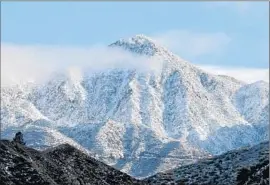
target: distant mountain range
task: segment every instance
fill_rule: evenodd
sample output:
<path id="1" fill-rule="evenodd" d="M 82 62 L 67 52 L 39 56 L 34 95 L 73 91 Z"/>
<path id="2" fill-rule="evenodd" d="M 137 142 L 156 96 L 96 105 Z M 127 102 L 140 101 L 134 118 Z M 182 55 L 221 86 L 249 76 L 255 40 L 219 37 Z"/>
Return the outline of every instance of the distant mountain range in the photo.
<path id="1" fill-rule="evenodd" d="M 138 71 L 134 69 L 115 69 L 83 75 L 82 79 L 75 78 L 69 74 L 55 75 L 42 84 L 30 83 L 1 87 L 1 112 L 2 134 L 3 138 L 11 139 L 16 131 L 20 131 L 24 133 L 27 145 L 38 149 L 44 149 L 64 143 L 68 143 L 86 153 L 128 174 L 138 178 L 147 177 L 156 173 L 195 162 L 201 158 L 211 155 L 215 155 L 244 146 L 257 144 L 268 139 L 269 127 L 269 84 L 263 81 L 247 84 L 231 77 L 210 74 L 177 56 L 144 35 L 137 35 L 131 38 L 119 40 L 109 46 L 109 48 L 120 48 L 135 55 L 147 57 L 151 60 L 162 63 L 162 69 L 158 71 Z"/>

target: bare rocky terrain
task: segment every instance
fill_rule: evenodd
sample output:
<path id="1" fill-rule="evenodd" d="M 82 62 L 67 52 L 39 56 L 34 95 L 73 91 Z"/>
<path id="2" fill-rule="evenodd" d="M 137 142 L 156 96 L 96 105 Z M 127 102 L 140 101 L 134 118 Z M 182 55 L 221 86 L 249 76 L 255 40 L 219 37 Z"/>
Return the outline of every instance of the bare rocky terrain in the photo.
<path id="1" fill-rule="evenodd" d="M 63 144 L 58 146 L 41 152 L 12 141 L 4 140 L 0 140 L 0 185 L 55 185 L 59 184 L 64 185 L 100 185 L 119 184 L 127 185 L 134 184 L 139 185 L 143 183 L 109 166 L 90 157 L 79 150 L 67 144 Z"/>
<path id="2" fill-rule="evenodd" d="M 64 185 L 112 185 L 116 184 L 123 185 L 147 185 L 165 185 L 169 184 L 174 185 L 188 184 L 193 185 L 269 185 L 269 142 L 264 142 L 258 145 L 228 152 L 221 155 L 206 159 L 202 159 L 197 163 L 180 167 L 163 173 L 159 173 L 151 177 L 142 180 L 138 180 L 105 164 L 100 162 L 72 146 L 68 144 L 64 144 L 42 151 L 38 151 L 13 141 L 1 140 L 0 143 L 0 185 L 55 185 L 59 184 Z"/>
<path id="3" fill-rule="evenodd" d="M 269 142 L 264 142 L 260 144 L 252 147 L 248 147 L 237 150 L 234 150 L 218 156 L 208 159 L 204 159 L 194 164 L 188 165 L 162 173 L 157 174 L 145 180 L 146 183 L 155 184 L 181 184 L 198 185 L 196 184 L 205 185 L 269 185 Z"/>

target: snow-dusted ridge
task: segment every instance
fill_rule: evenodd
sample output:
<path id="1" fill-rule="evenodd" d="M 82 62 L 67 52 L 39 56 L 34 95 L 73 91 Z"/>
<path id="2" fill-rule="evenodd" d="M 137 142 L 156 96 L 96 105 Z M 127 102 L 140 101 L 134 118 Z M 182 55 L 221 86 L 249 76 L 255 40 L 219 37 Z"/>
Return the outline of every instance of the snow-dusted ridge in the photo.
<path id="1" fill-rule="evenodd" d="M 163 47 L 158 45 L 155 41 L 148 37 L 141 34 L 140 35 L 136 35 L 133 37 L 126 39 L 121 39 L 109 45 L 111 47 L 121 47 L 123 48 L 139 54 L 143 54 L 145 55 L 152 56 L 156 55 L 161 52 L 165 52 L 169 53 L 169 51 Z"/>
<path id="2" fill-rule="evenodd" d="M 138 55 L 143 55 L 160 60 L 164 65 L 159 73 L 143 72 L 132 69 L 114 69 L 93 74 L 83 74 L 79 80 L 69 73 L 63 76 L 59 75 L 42 84 L 22 85 L 10 87 L 1 87 L 1 120 L 3 132 L 3 136 L 8 138 L 13 136 L 12 130 L 21 129 L 25 134 L 27 143 L 37 148 L 41 146 L 49 146 L 64 142 L 70 143 L 77 147 L 82 147 L 90 153 L 95 153 L 101 160 L 136 177 L 145 177 L 161 171 L 194 161 L 208 154 L 217 154 L 246 145 L 252 145 L 268 139 L 269 103 L 269 92 L 268 83 L 260 82 L 249 84 L 227 77 L 210 74 L 200 69 L 167 50 L 148 37 L 142 35 L 138 35 L 129 39 L 122 39 L 109 46 L 124 49 Z M 42 130 L 39 135 L 33 134 L 35 126 Z"/>

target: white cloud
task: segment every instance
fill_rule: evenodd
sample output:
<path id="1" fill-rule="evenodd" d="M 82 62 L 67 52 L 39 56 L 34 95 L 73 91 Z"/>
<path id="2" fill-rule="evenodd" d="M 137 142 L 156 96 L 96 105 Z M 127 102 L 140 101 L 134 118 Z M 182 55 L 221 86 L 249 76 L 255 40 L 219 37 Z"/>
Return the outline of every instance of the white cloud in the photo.
<path id="1" fill-rule="evenodd" d="M 153 38 L 161 44 L 176 52 L 181 56 L 185 55 L 187 59 L 188 58 L 192 58 L 208 54 L 212 54 L 210 55 L 221 53 L 231 41 L 231 38 L 226 34 L 221 32 L 215 33 L 199 33 L 183 30 L 172 30 L 166 32 L 153 35 Z"/>
<path id="2" fill-rule="evenodd" d="M 114 49 L 109 49 L 108 47 L 96 46 L 85 48 L 50 46 L 27 46 L 7 44 L 2 44 L 1 51 L 1 85 L 6 85 L 15 82 L 22 82 L 31 80 L 39 82 L 45 80 L 50 76 L 52 72 L 59 71 L 67 71 L 76 78 L 81 79 L 82 71 L 92 72 L 114 68 L 124 68 L 142 70 L 140 71 L 149 70 L 159 71 L 162 67 L 162 61 L 151 60 L 145 57 L 135 56 L 122 50 Z M 244 68 L 213 66 L 201 65 L 199 67 L 213 74 L 221 74 L 231 76 L 243 81 L 250 82 L 261 80 L 269 82 L 268 78 L 269 74 L 269 69 Z"/>
<path id="3" fill-rule="evenodd" d="M 262 80 L 268 82 L 269 82 L 269 69 L 267 68 L 248 68 L 232 67 L 214 66 L 200 65 L 202 66 L 198 66 L 202 69 L 213 74 L 221 75 L 225 75 L 230 76 L 248 83 L 251 83 Z"/>
<path id="4" fill-rule="evenodd" d="M 27 81 L 37 81 L 37 82 L 45 80 L 54 72 L 65 71 L 80 78 L 80 74 L 79 70 L 87 71 L 89 73 L 101 70 L 106 70 L 114 68 L 121 68 L 136 69 L 142 71 L 146 70 L 159 71 L 162 66 L 162 62 L 158 62 L 153 59 L 151 59 L 145 57 L 132 55 L 131 53 L 119 49 L 100 46 L 94 46 L 86 48 L 74 47 L 50 46 L 30 46 L 7 44 L 1 43 L 1 85 L 6 85 L 12 83 L 19 83 Z"/>

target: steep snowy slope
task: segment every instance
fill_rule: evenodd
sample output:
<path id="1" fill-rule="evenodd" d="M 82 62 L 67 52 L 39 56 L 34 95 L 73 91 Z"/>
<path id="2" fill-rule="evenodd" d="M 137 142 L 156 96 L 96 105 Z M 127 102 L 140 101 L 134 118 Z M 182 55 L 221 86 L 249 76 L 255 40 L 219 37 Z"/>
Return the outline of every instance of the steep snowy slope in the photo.
<path id="1" fill-rule="evenodd" d="M 240 88 L 236 94 L 235 95 L 235 103 L 236 107 L 238 110 L 244 117 L 248 122 L 255 123 L 267 123 L 267 116 L 264 116 L 269 114 L 269 103 L 268 99 L 269 95 L 269 84 L 263 81 L 259 81 L 254 83 L 246 85 Z"/>
<path id="2" fill-rule="evenodd" d="M 139 71 L 135 69 L 113 69 L 101 72 L 91 73 L 83 73 L 82 78 L 78 78 L 71 73 L 63 75 L 56 75 L 42 85 L 23 85 L 11 87 L 3 87 L 1 94 L 1 121 L 3 125 L 3 135 L 8 137 L 9 128 L 18 127 L 28 133 L 30 133 L 28 124 L 34 125 L 39 119 L 47 124 L 38 124 L 39 128 L 50 129 L 66 137 L 65 142 L 75 143 L 85 148 L 88 152 L 95 153 L 105 162 L 134 176 L 143 177 L 183 164 L 192 162 L 203 156 L 210 154 L 217 154 L 246 145 L 253 145 L 268 138 L 269 105 L 268 100 L 269 92 L 268 85 L 263 82 L 259 82 L 252 84 L 247 84 L 232 78 L 209 74 L 175 55 L 164 48 L 151 39 L 142 35 L 138 35 L 129 39 L 122 39 L 110 45 L 131 52 L 136 55 L 144 55 L 157 62 L 161 62 L 163 66 L 160 71 Z M 41 144 L 50 146 L 54 143 L 47 139 L 39 143 L 29 139 L 29 144 L 39 148 Z M 31 137 L 30 134 L 25 134 L 26 138 Z"/>

